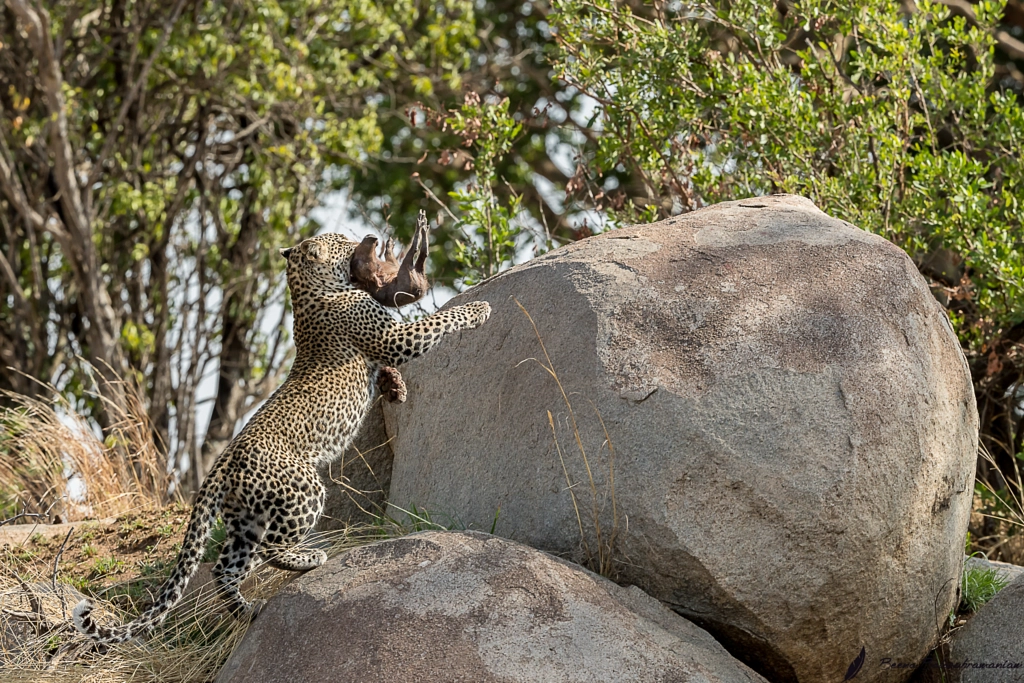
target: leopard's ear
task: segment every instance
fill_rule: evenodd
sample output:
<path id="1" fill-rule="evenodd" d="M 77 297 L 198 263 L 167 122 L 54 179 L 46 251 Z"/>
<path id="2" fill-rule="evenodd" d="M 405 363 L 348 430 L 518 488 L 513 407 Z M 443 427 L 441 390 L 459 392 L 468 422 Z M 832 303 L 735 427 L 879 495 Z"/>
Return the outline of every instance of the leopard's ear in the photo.
<path id="1" fill-rule="evenodd" d="M 302 252 L 307 260 L 318 263 L 322 263 L 326 261 L 326 249 L 324 245 L 319 242 L 311 240 L 305 240 L 299 245 Z"/>

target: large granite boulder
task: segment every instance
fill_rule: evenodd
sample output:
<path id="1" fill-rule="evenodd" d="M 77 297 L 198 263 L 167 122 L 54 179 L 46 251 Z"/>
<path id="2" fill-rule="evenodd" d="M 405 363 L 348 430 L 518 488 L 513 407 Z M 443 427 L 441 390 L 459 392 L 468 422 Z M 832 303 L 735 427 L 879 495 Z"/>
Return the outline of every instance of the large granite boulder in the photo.
<path id="1" fill-rule="evenodd" d="M 559 682 L 614 681 L 618 682 L 697 681 L 708 683 L 765 683 L 762 678 L 729 655 L 711 636 L 636 589 L 625 589 L 569 563 L 516 543 L 477 532 L 427 532 L 354 549 L 289 584 L 265 606 L 217 678 L 217 683 L 278 683 L 283 681 L 372 683 L 390 681 L 499 683 L 516 681 Z"/>
<path id="2" fill-rule="evenodd" d="M 826 215 L 800 196 L 774 196 L 720 204 L 658 223 L 609 232 L 553 251 L 481 284 L 453 301 L 488 300 L 494 311 L 487 325 L 403 366 L 409 402 L 384 408 L 395 457 L 389 502 L 401 509 L 416 508 L 573 558 L 639 587 L 712 632 L 727 648 L 773 681 L 840 682 L 863 650 L 857 681 L 902 681 L 910 671 L 879 668 L 879 658 L 919 662 L 933 646 L 955 600 L 975 470 L 977 415 L 969 372 L 949 322 L 907 254 L 886 241 Z"/>

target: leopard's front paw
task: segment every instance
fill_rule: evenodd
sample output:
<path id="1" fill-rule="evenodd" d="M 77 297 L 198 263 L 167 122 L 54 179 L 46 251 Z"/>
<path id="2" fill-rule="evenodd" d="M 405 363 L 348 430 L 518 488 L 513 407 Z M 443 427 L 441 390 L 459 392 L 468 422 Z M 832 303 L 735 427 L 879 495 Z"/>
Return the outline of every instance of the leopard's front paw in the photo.
<path id="1" fill-rule="evenodd" d="M 469 319 L 466 328 L 471 329 L 478 327 L 488 320 L 491 312 L 491 308 L 488 302 L 482 301 L 480 302 L 472 302 L 463 306 Z"/>

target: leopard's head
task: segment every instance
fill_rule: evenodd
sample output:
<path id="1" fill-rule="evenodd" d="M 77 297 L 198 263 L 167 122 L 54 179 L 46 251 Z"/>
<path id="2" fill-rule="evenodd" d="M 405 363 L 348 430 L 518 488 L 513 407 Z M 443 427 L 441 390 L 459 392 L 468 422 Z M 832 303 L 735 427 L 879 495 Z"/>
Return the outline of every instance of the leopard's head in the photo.
<path id="1" fill-rule="evenodd" d="M 350 261 L 357 244 L 342 235 L 334 233 L 325 233 L 302 241 L 297 246 L 279 250 L 287 260 L 287 277 L 294 308 L 319 295 L 345 291 L 353 288 L 350 272 Z"/>

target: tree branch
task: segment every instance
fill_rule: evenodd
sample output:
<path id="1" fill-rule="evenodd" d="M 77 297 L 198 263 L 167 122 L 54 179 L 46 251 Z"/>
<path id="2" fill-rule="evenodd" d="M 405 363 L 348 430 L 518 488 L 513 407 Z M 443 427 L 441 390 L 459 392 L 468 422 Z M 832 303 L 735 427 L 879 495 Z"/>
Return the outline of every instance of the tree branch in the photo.
<path id="1" fill-rule="evenodd" d="M 185 0 L 178 0 L 167 20 L 164 22 L 163 33 L 133 84 L 128 94 L 122 102 L 118 115 L 112 127 L 108 130 L 105 142 L 90 172 L 86 186 L 90 187 L 99 177 L 102 172 L 104 164 L 110 155 L 118 138 L 118 131 L 124 123 L 130 108 L 138 97 L 152 67 L 156 59 L 166 45 L 174 26 L 183 7 Z"/>
<path id="2" fill-rule="evenodd" d="M 50 125 L 51 141 L 55 165 L 54 174 L 60 193 L 60 201 L 64 211 L 64 219 L 68 228 L 78 240 L 90 239 L 90 223 L 83 209 L 79 185 L 74 175 L 73 154 L 70 142 L 65 99 L 63 93 L 63 81 L 50 35 L 49 14 L 41 7 L 30 7 L 25 0 L 7 0 L 7 5 L 18 17 L 24 25 L 34 54 L 39 64 L 39 77 L 51 119 Z"/>
<path id="3" fill-rule="evenodd" d="M 64 256 L 71 266 L 80 289 L 79 303 L 89 322 L 87 333 L 90 361 L 101 377 L 100 390 L 105 403 L 104 414 L 109 406 L 114 415 L 128 413 L 127 398 L 120 379 L 127 370 L 120 344 L 120 320 L 100 271 L 99 256 L 93 240 L 91 220 L 83 206 L 81 189 L 75 174 L 61 70 L 51 40 L 49 14 L 35 2 L 32 7 L 24 0 L 5 0 L 8 6 L 24 26 L 33 53 L 38 64 L 40 86 L 51 118 L 48 127 L 51 140 L 49 150 L 53 158 L 52 174 L 57 185 L 62 219 L 39 217 L 43 228 L 53 233 L 60 243 Z M 10 170 L 5 161 L 6 177 L 10 178 Z"/>
<path id="4" fill-rule="evenodd" d="M 69 234 L 57 217 L 51 216 L 48 220 L 34 208 L 30 204 L 20 180 L 13 171 L 13 160 L 5 139 L 0 134 L 0 187 L 9 202 L 22 217 L 30 229 L 50 232 L 66 249 L 73 250 Z"/>
<path id="5" fill-rule="evenodd" d="M 14 296 L 17 307 L 24 311 L 30 310 L 30 304 L 23 294 L 20 283 L 10 263 L 5 255 L 0 254 L 0 271 L 9 285 Z"/>
<path id="6" fill-rule="evenodd" d="M 1024 59 L 1024 42 L 1014 37 L 1004 29 L 996 28 L 991 34 L 1002 49 L 1013 59 Z M 963 16 L 970 24 L 977 26 L 978 22 L 975 12 L 970 3 L 965 0 L 938 0 L 938 2 L 950 8 L 953 13 Z"/>
<path id="7" fill-rule="evenodd" d="M 37 230 L 44 230 L 45 222 L 43 216 L 31 206 L 19 179 L 14 173 L 10 159 L 10 154 L 5 139 L 0 134 L 0 188 L 10 203 L 26 222 L 30 226 Z"/>

